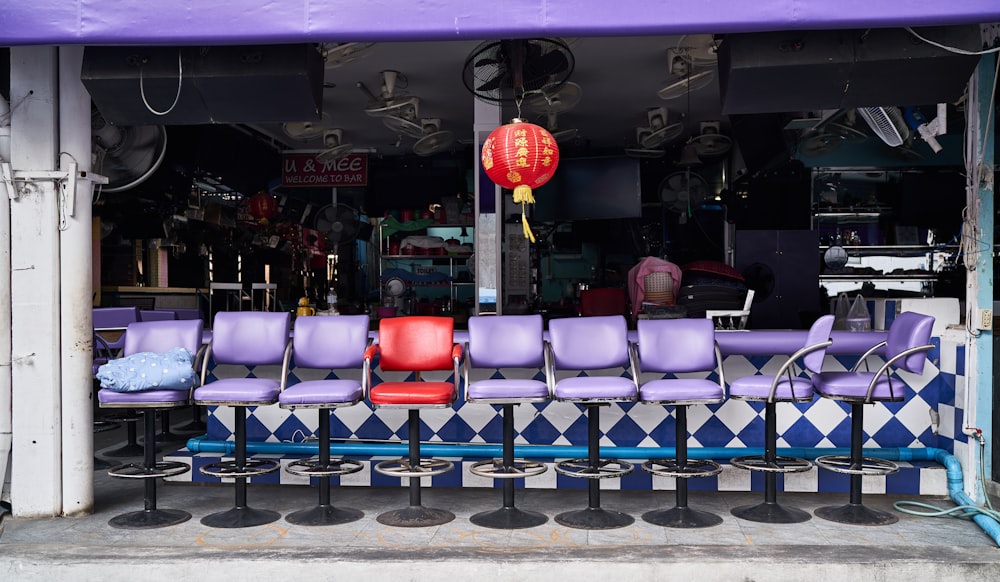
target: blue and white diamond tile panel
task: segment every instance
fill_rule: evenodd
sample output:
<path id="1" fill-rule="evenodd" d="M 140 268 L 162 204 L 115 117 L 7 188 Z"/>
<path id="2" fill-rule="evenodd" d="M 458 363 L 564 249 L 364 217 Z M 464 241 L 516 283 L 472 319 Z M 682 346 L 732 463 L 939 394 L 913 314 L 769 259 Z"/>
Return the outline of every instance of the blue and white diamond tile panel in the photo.
<path id="1" fill-rule="evenodd" d="M 935 337 L 923 375 L 899 373 L 898 377 L 906 386 L 905 401 L 865 406 L 865 448 L 936 447 L 954 453 L 956 440 L 964 444 L 962 429 L 964 390 L 964 344 Z M 763 446 L 764 422 L 763 403 L 727 400 L 717 405 L 688 407 L 689 447 L 739 448 Z M 849 406 L 819 397 L 806 404 L 778 404 L 778 447 L 850 447 Z M 600 409 L 601 446 L 670 447 L 674 446 L 674 408 L 633 403 L 614 403 Z M 502 415 L 499 406 L 465 403 L 461 397 L 451 408 L 425 409 L 420 411 L 421 441 L 435 443 L 501 443 Z M 583 408 L 571 403 L 553 402 L 514 406 L 515 443 L 524 444 L 586 446 L 587 420 Z M 369 407 L 364 401 L 356 406 L 338 408 L 331 415 L 331 437 L 336 440 L 398 443 L 407 439 L 407 410 Z M 311 410 L 287 411 L 276 406 L 248 408 L 248 442 L 303 442 L 316 432 L 317 414 Z M 873 491 L 946 494 L 944 472 L 932 464 L 905 465 L 897 475 L 866 478 L 865 487 Z M 752 374 L 776 372 L 786 357 L 728 355 L 723 362 L 726 380 Z M 847 477 L 827 471 L 813 471 L 799 475 L 784 475 L 784 487 L 806 491 L 847 491 Z M 692 481 L 692 488 L 754 490 L 763 486 L 759 475 L 728 467 L 720 476 Z M 234 426 L 232 407 L 210 407 L 206 440 L 231 440 Z M 673 485 L 638 470 L 623 479 L 602 481 L 602 487 L 634 489 L 669 488 Z M 473 460 L 464 459 L 465 469 L 433 478 L 435 486 L 493 486 L 490 482 L 466 471 Z M 252 369 L 221 365 L 213 370 L 213 376 L 226 377 L 237 375 L 278 378 L 280 366 L 261 366 Z M 584 487 L 585 483 L 550 472 L 525 482 L 527 487 Z M 472 381 L 489 377 L 534 377 L 544 381 L 542 370 L 504 369 L 472 371 Z M 358 474 L 344 477 L 344 484 L 394 484 L 398 481 L 372 472 L 367 468 Z M 823 370 L 848 370 L 854 363 L 854 358 L 828 355 Z M 220 453 L 192 453 L 182 449 L 169 458 L 190 457 L 197 465 L 217 460 Z M 316 370 L 291 369 L 289 383 L 318 378 Z M 373 382 L 404 379 L 410 374 L 375 371 Z M 257 480 L 287 483 L 300 481 L 282 471 Z M 359 370 L 336 370 L 323 377 L 359 378 Z M 451 372 L 424 373 L 425 380 L 451 381 Z M 172 480 L 207 480 L 195 470 Z M 625 368 L 597 372 L 627 376 Z M 883 362 L 873 357 L 871 364 L 877 366 Z M 715 373 L 704 377 L 717 380 Z"/>

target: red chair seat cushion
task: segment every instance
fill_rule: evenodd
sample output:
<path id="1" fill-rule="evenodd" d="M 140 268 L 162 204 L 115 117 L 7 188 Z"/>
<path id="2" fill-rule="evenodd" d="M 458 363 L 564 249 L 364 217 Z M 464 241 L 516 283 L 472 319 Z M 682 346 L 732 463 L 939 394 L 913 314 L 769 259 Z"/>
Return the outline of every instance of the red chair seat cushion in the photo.
<path id="1" fill-rule="evenodd" d="M 371 388 L 369 398 L 373 405 L 422 405 L 451 404 L 455 399 L 455 385 L 450 382 L 383 382 Z"/>

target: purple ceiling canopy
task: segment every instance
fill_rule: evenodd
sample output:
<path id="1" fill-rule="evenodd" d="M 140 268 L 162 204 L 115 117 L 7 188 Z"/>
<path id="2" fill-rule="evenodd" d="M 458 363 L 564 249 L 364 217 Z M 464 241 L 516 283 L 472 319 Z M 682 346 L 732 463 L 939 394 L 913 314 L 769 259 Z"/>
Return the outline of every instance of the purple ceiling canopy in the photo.
<path id="1" fill-rule="evenodd" d="M 891 3 L 868 0 L 701 0 L 697 2 L 657 2 L 649 0 L 502 0 L 475 2 L 461 0 L 236 0 L 151 2 L 147 0 L 0 0 L 0 45 L 57 44 L 165 44 L 275 44 L 305 42 L 455 40 L 550 36 L 611 36 L 938 25 L 1000 22 L 1000 3 L 996 0 L 897 0 Z"/>

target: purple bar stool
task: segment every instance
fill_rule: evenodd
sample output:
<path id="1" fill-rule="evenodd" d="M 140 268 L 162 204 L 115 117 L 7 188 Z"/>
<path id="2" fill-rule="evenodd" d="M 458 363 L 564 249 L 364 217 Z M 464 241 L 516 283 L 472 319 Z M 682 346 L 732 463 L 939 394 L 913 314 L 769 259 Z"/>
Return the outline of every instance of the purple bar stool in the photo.
<path id="1" fill-rule="evenodd" d="M 466 346 L 464 369 L 467 402 L 502 406 L 502 459 L 481 460 L 470 467 L 472 474 L 503 480 L 503 506 L 498 509 L 478 513 L 470 517 L 471 522 L 482 527 L 501 529 L 521 529 L 544 524 L 548 519 L 544 514 L 519 509 L 514 506 L 514 479 L 538 475 L 548 470 L 544 463 L 514 459 L 514 405 L 524 403 L 547 402 L 550 398 L 547 383 L 531 378 L 491 378 L 470 383 L 469 374 L 471 369 L 485 369 L 514 368 L 537 369 L 544 364 L 543 318 L 539 315 L 509 315 L 505 316 L 475 316 L 468 320 L 469 341 Z"/>
<path id="2" fill-rule="evenodd" d="M 125 330 L 131 323 L 139 321 L 139 307 L 104 307 L 92 309 L 95 349 L 94 374 L 95 376 L 100 365 L 120 356 L 125 345 L 126 335 Z M 135 457 L 144 455 L 144 447 L 138 443 L 137 422 L 143 418 L 138 411 L 124 408 L 113 414 L 103 415 L 103 419 L 95 422 L 95 432 L 102 432 L 115 429 L 123 422 L 126 426 L 126 443 L 119 448 L 103 453 L 106 457 Z M 95 462 L 107 468 L 111 468 L 103 460 L 95 458 Z"/>
<path id="3" fill-rule="evenodd" d="M 355 405 L 364 398 L 366 390 L 362 383 L 368 375 L 362 372 L 362 381 L 333 378 L 301 381 L 291 386 L 283 385 L 278 399 L 279 407 L 289 409 L 318 409 L 318 458 L 290 462 L 285 470 L 291 474 L 318 479 L 319 502 L 317 506 L 292 513 L 284 517 L 289 523 L 308 526 L 345 524 L 360 519 L 365 515 L 361 510 L 334 507 L 330 499 L 330 476 L 357 473 L 364 465 L 357 460 L 330 459 L 330 412 L 332 408 Z M 308 373 L 308 369 L 362 369 L 364 365 L 364 353 L 369 343 L 368 335 L 369 319 L 367 315 L 345 315 L 332 317 L 300 317 L 295 322 L 293 338 L 293 354 L 296 371 Z"/>
<path id="4" fill-rule="evenodd" d="M 892 370 L 897 369 L 918 375 L 922 374 L 928 351 L 934 347 L 930 342 L 934 317 L 905 311 L 894 319 L 885 341 L 868 350 L 849 372 L 824 372 L 814 375 L 812 380 L 817 392 L 823 397 L 846 402 L 851 406 L 851 444 L 849 456 L 831 455 L 818 457 L 815 462 L 821 468 L 850 475 L 850 503 L 840 506 L 827 506 L 816 509 L 813 513 L 818 517 L 840 523 L 859 525 L 888 525 L 898 521 L 898 517 L 893 514 L 864 506 L 862 502 L 862 476 L 867 475 L 883 475 L 898 472 L 898 466 L 890 461 L 862 456 L 863 428 L 863 405 L 878 402 L 899 402 L 905 400 L 906 384 L 898 378 L 893 383 Z M 876 372 L 858 371 L 863 364 L 867 368 L 867 357 L 883 347 L 886 361 Z"/>
<path id="5" fill-rule="evenodd" d="M 156 462 L 155 413 L 159 410 L 182 407 L 190 404 L 191 390 L 150 390 L 134 392 L 119 392 L 101 388 L 97 394 L 101 408 L 119 408 L 138 409 L 143 410 L 145 439 L 143 445 L 144 460 L 141 464 L 133 463 L 118 465 L 109 469 L 108 474 L 113 477 L 145 480 L 144 509 L 116 516 L 108 522 L 113 527 L 127 529 L 149 529 L 173 525 L 190 519 L 191 515 L 186 511 L 171 509 L 158 509 L 156 505 L 156 479 L 183 473 L 191 469 L 188 464 L 177 462 Z M 193 364 L 196 370 L 203 353 L 201 338 L 202 330 L 202 321 L 164 321 L 160 322 L 137 322 L 129 325 L 123 349 L 124 356 L 144 352 L 164 352 L 177 347 L 183 347 L 196 356 Z"/>
<path id="6" fill-rule="evenodd" d="M 280 382 L 274 379 L 255 377 L 236 377 L 219 379 L 202 385 L 194 391 L 194 403 L 205 406 L 230 406 L 234 408 L 234 425 L 235 451 L 234 460 L 213 463 L 200 467 L 201 474 L 213 477 L 235 479 L 235 504 L 233 508 L 203 517 L 200 522 L 206 526 L 222 528 L 239 528 L 266 524 L 280 519 L 280 513 L 252 508 L 247 505 L 247 479 L 276 471 L 281 465 L 274 459 L 247 459 L 246 446 L 246 407 L 269 405 L 277 402 L 280 390 Z M 210 355 L 218 365 L 264 366 L 282 364 L 282 378 L 287 376 L 290 322 L 290 313 L 252 312 L 219 312 L 214 319 L 213 339 L 204 358 L 203 370 Z"/>
<path id="7" fill-rule="evenodd" d="M 638 388 L 627 337 L 627 325 L 624 316 L 594 316 L 587 317 L 554 319 L 549 321 L 549 341 L 546 352 L 546 375 L 554 400 L 577 403 L 587 411 L 588 425 L 588 458 L 562 461 L 556 465 L 556 471 L 567 476 L 588 479 L 588 508 L 561 513 L 554 517 L 556 522 L 567 527 L 592 530 L 614 529 L 630 525 L 635 521 L 629 514 L 601 508 L 599 479 L 621 477 L 632 472 L 633 464 L 617 459 L 600 459 L 599 441 L 600 435 L 599 408 L 615 402 L 634 402 L 637 398 Z M 596 375 L 567 377 L 556 380 L 556 370 L 591 371 L 622 367 L 629 369 L 631 378 L 618 375 Z"/>
<path id="8" fill-rule="evenodd" d="M 814 373 L 821 371 L 827 347 L 832 344 L 830 338 L 834 317 L 828 314 L 816 320 L 807 334 L 806 345 L 794 353 L 784 362 L 775 375 L 757 375 L 741 377 L 731 382 L 729 398 L 765 402 L 765 443 L 763 455 L 737 457 L 730 460 L 733 466 L 742 469 L 763 472 L 765 481 L 765 499 L 761 504 L 740 506 L 730 510 L 734 516 L 751 521 L 766 523 L 800 523 L 811 519 L 808 512 L 777 504 L 777 474 L 809 471 L 813 464 L 805 459 L 777 455 L 776 402 L 809 402 L 813 400 L 814 392 L 811 379 L 800 377 L 793 373 L 793 367 L 800 358 L 805 368 Z"/>
<path id="9" fill-rule="evenodd" d="M 704 378 L 684 378 L 655 379 L 639 383 L 639 401 L 644 404 L 674 406 L 676 419 L 675 426 L 676 457 L 672 459 L 651 459 L 643 464 L 643 469 L 651 474 L 676 478 L 675 508 L 649 511 L 642 516 L 645 521 L 657 525 L 679 528 L 702 528 L 720 524 L 723 518 L 708 512 L 692 509 L 688 505 L 688 479 L 718 475 L 723 468 L 712 460 L 688 460 L 687 455 L 687 406 L 694 404 L 716 404 L 724 401 L 725 391 L 721 354 L 715 342 L 714 322 L 709 319 L 665 319 L 661 320 L 641 320 L 637 322 L 636 371 L 638 378 L 644 372 L 683 374 L 715 371 L 719 377 L 717 382 Z"/>

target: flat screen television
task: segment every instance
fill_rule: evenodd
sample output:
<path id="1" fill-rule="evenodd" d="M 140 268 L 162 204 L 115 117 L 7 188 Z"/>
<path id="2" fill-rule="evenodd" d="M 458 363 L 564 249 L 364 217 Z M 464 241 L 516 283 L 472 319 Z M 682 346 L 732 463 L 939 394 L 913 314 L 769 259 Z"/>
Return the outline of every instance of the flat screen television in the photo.
<path id="1" fill-rule="evenodd" d="M 556 173 L 550 181 L 534 193 L 536 202 L 532 212 L 533 220 L 543 222 L 641 217 L 641 195 L 640 168 L 638 160 L 626 157 L 595 157 L 591 158 L 576 158 L 560 160 Z"/>

